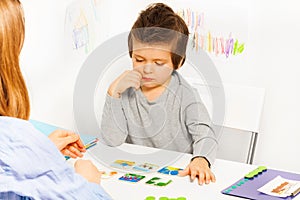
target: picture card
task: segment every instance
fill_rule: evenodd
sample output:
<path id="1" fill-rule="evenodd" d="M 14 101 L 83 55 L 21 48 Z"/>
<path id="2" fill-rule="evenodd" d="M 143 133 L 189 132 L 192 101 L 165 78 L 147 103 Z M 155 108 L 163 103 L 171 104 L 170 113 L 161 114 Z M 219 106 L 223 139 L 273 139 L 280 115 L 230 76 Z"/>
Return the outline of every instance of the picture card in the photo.
<path id="1" fill-rule="evenodd" d="M 260 192 L 273 196 L 281 197 L 285 197 L 293 195 L 295 195 L 296 192 L 299 192 L 300 186 L 300 181 L 291 180 L 280 177 L 282 176 L 277 176 L 266 184 L 257 190 Z"/>
<path id="2" fill-rule="evenodd" d="M 142 163 L 144 164 L 139 164 L 134 166 L 133 169 L 137 171 L 148 172 L 156 171 L 159 167 L 159 166 L 154 164 L 148 163 Z"/>
<path id="3" fill-rule="evenodd" d="M 111 167 L 122 169 L 127 170 L 133 169 L 131 168 L 133 167 L 135 163 L 134 161 L 121 160 L 118 160 L 114 161 L 111 165 Z"/>
<path id="4" fill-rule="evenodd" d="M 140 181 L 141 180 L 145 178 L 145 176 L 137 174 L 127 173 L 126 174 L 119 178 L 119 180 L 131 182 L 135 183 Z"/>
<path id="5" fill-rule="evenodd" d="M 146 182 L 146 184 L 151 185 L 163 187 L 161 186 L 165 186 L 171 183 L 172 181 L 172 180 L 164 178 L 158 177 L 154 177 L 152 178 Z"/>
<path id="6" fill-rule="evenodd" d="M 160 173 L 168 175 L 174 175 L 172 176 L 178 175 L 179 171 L 182 170 L 183 170 L 183 169 L 175 167 L 169 166 L 167 166 L 157 171 Z"/>

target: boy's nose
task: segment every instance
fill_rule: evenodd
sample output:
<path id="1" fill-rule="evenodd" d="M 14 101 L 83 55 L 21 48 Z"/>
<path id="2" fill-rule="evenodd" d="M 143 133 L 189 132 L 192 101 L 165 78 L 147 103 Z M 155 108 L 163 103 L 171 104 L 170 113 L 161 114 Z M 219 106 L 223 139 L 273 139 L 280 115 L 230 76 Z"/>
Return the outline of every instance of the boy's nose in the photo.
<path id="1" fill-rule="evenodd" d="M 153 72 L 153 68 L 152 64 L 148 64 L 144 65 L 143 69 L 144 73 L 152 73 Z"/>

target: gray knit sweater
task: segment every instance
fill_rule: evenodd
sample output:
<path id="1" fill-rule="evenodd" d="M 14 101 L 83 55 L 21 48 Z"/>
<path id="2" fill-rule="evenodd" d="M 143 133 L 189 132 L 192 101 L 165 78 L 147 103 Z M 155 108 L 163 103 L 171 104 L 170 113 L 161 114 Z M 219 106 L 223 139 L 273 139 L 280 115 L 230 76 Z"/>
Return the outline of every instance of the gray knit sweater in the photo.
<path id="1" fill-rule="evenodd" d="M 195 156 L 203 156 L 212 164 L 215 160 L 217 148 L 217 142 L 207 110 L 196 91 L 174 70 L 171 80 L 163 93 L 154 101 L 149 102 L 143 94 L 141 90 L 137 90 L 130 88 L 123 92 L 120 98 L 114 98 L 107 95 L 104 107 L 101 125 L 101 138 L 108 146 L 118 146 L 125 142 L 135 144 L 187 153 L 191 153 Z"/>

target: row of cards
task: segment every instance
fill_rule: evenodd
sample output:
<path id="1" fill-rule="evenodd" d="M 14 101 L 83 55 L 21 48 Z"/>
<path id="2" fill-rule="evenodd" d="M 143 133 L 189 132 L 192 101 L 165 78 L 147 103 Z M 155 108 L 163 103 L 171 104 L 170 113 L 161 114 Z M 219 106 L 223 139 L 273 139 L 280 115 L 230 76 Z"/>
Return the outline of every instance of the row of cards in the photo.
<path id="1" fill-rule="evenodd" d="M 111 164 L 111 168 L 112 167 L 125 170 L 132 170 L 146 172 L 151 172 L 156 171 L 159 167 L 159 166 L 154 164 L 148 163 L 137 164 L 133 161 L 121 160 L 116 160 Z"/>
<path id="2" fill-rule="evenodd" d="M 169 166 L 167 166 L 157 171 L 157 169 L 160 167 L 157 165 L 149 163 L 145 163 L 137 164 L 133 161 L 121 160 L 116 160 L 111 164 L 111 168 L 112 167 L 125 170 L 131 170 L 143 172 L 154 172 L 156 171 L 163 174 L 172 175 L 178 175 L 179 171 L 183 169 L 175 167 Z"/>
<path id="3" fill-rule="evenodd" d="M 154 177 L 145 182 L 145 183 L 149 185 L 160 186 L 165 186 L 171 183 L 173 181 L 168 179 L 160 177 Z M 140 181 L 146 177 L 143 175 L 128 173 L 119 178 L 119 180 L 135 183 L 139 182 Z"/>
<path id="4" fill-rule="evenodd" d="M 132 183 L 136 183 L 140 181 L 146 177 L 146 176 L 138 174 L 128 173 L 125 174 L 119 178 L 117 179 L 124 181 L 130 182 Z M 154 177 L 145 182 L 145 183 L 149 185 L 161 186 L 165 186 L 171 183 L 173 181 L 166 178 L 158 177 Z M 105 179 L 110 178 L 118 174 L 118 172 L 112 171 L 109 173 L 105 172 L 103 173 L 101 178 Z"/>

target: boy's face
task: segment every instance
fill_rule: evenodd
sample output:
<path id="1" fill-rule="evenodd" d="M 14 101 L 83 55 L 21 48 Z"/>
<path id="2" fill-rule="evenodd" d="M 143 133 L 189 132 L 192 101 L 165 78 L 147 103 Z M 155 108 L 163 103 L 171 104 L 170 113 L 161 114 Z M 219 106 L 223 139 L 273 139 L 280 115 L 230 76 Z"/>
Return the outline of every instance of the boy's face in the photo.
<path id="1" fill-rule="evenodd" d="M 169 45 L 162 45 L 158 44 L 152 45 L 140 43 L 135 41 L 133 44 L 132 59 L 133 66 L 134 70 L 136 70 L 141 73 L 142 77 L 141 84 L 141 89 L 153 89 L 161 86 L 166 84 L 170 81 L 172 72 L 174 68 L 172 63 L 170 49 Z"/>

